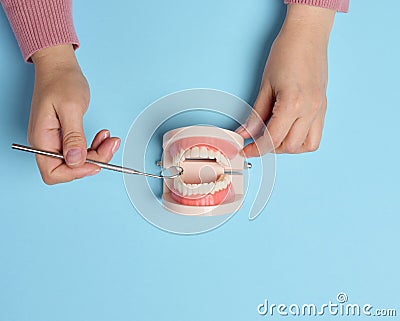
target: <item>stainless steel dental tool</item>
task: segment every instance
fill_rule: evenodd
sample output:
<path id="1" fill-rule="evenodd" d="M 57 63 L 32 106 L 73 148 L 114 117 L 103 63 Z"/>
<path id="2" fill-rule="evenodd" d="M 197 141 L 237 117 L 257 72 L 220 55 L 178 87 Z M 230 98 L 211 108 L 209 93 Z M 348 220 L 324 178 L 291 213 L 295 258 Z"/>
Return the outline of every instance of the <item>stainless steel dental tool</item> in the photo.
<path id="1" fill-rule="evenodd" d="M 100 162 L 88 159 L 86 159 L 87 164 L 88 163 L 94 164 L 104 169 L 110 170 L 127 174 L 140 175 L 156 178 L 167 179 L 175 178 L 183 174 L 183 168 L 179 166 L 172 166 L 168 168 L 162 168 L 160 175 L 146 173 L 133 169 L 116 165 Z M 12 144 L 12 148 L 18 150 L 32 153 L 45 156 L 56 158 L 64 160 L 63 155 L 55 153 L 34 148 L 27 146 L 16 144 Z"/>
<path id="2" fill-rule="evenodd" d="M 245 171 L 241 170 L 236 170 L 224 169 L 224 171 L 223 173 L 227 175 L 243 175 Z M 199 158 L 189 158 L 184 161 L 190 162 L 193 161 L 210 161 L 208 160 L 207 160 Z M 244 164 L 244 168 L 247 169 L 248 169 L 252 168 L 252 164 L 248 162 L 245 162 Z M 162 161 L 157 161 L 156 164 L 157 166 L 162 167 Z"/>

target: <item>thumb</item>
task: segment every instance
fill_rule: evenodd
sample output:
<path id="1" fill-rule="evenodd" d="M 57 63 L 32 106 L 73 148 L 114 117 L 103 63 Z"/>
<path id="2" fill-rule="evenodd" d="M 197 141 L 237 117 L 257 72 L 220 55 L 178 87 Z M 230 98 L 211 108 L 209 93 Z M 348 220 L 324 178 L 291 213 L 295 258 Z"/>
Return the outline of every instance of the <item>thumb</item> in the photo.
<path id="1" fill-rule="evenodd" d="M 70 167 L 73 168 L 79 167 L 84 164 L 86 159 L 87 153 L 87 146 L 85 137 L 83 129 L 83 115 L 79 112 L 73 110 L 69 110 L 65 113 L 61 113 L 59 116 L 61 126 L 63 147 L 63 153 L 66 164 Z"/>
<path id="2" fill-rule="evenodd" d="M 259 93 L 256 100 L 253 108 L 245 123 L 238 128 L 236 132 L 246 139 L 251 138 L 255 139 L 262 134 L 265 127 L 265 123 L 270 117 L 272 112 L 273 102 L 273 93 L 271 85 L 267 83 L 261 86 Z"/>

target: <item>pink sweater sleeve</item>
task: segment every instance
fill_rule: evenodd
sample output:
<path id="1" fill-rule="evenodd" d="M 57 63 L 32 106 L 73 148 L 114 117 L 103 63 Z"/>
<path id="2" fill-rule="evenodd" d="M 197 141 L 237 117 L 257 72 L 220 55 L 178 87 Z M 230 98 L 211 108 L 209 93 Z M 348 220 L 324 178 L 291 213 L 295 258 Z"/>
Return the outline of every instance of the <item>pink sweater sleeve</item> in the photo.
<path id="1" fill-rule="evenodd" d="M 284 0 L 285 5 L 286 4 L 302 4 L 316 6 L 322 7 L 335 10 L 342 12 L 348 12 L 349 6 L 349 0 Z"/>
<path id="2" fill-rule="evenodd" d="M 72 44 L 76 49 L 79 45 L 78 39 L 74 28 L 72 16 L 72 0 L 0 0 L 5 11 L 17 40 L 23 56 L 26 61 L 29 61 L 31 56 L 38 50 L 48 47 L 63 44 Z"/>

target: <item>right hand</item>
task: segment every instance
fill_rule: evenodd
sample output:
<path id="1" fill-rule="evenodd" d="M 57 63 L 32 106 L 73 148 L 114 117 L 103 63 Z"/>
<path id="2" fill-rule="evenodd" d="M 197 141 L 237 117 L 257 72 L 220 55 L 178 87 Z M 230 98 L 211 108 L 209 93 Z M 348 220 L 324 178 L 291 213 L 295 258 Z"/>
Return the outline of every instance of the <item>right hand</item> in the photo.
<path id="1" fill-rule="evenodd" d="M 31 57 L 35 67 L 35 83 L 28 130 L 28 141 L 33 147 L 63 154 L 65 162 L 61 160 L 39 155 L 36 158 L 38 166 L 44 182 L 48 184 L 56 184 L 97 174 L 100 170 L 99 166 L 85 162 L 86 158 L 103 162 L 109 162 L 114 154 L 118 149 L 120 144 L 120 139 L 116 137 L 110 137 L 110 133 L 107 129 L 99 131 L 93 140 L 90 150 L 88 149 L 83 129 L 83 117 L 88 107 L 90 96 L 89 87 L 76 59 L 72 45 L 61 45 L 40 50 Z"/>

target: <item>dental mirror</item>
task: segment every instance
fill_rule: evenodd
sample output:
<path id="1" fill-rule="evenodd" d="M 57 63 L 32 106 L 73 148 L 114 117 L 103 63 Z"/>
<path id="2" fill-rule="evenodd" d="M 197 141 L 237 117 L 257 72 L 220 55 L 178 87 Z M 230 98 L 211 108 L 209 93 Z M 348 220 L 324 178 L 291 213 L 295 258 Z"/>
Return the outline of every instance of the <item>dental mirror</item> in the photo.
<path id="1" fill-rule="evenodd" d="M 163 168 L 161 172 L 161 176 L 164 178 L 175 178 L 183 174 L 183 168 L 179 166 L 172 166 L 168 168 Z"/>
<path id="2" fill-rule="evenodd" d="M 179 166 L 172 166 L 168 168 L 163 168 L 160 175 L 146 173 L 133 169 L 116 165 L 100 162 L 88 159 L 87 158 L 85 162 L 93 164 L 105 169 L 124 173 L 129 174 L 137 175 L 141 175 L 149 177 L 165 179 L 170 179 L 175 178 L 179 176 L 183 173 L 183 168 Z M 50 157 L 56 158 L 64 160 L 63 155 L 26 146 L 17 144 L 12 144 L 12 148 L 18 150 L 32 153 Z"/>

